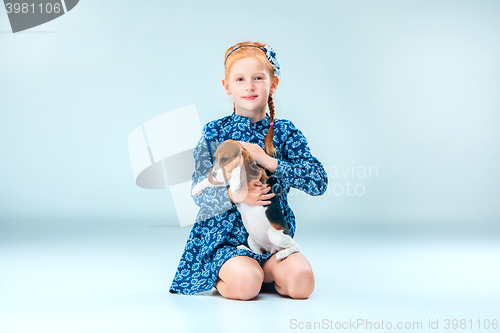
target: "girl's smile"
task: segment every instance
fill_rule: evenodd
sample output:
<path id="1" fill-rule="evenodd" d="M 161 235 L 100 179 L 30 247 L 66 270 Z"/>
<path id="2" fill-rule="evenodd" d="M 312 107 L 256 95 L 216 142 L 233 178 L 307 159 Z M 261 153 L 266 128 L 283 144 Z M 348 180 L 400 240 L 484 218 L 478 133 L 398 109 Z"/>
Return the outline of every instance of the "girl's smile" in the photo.
<path id="1" fill-rule="evenodd" d="M 242 97 L 243 99 L 248 100 L 252 100 L 258 97 L 257 95 L 249 95 L 251 96 L 246 96 Z"/>

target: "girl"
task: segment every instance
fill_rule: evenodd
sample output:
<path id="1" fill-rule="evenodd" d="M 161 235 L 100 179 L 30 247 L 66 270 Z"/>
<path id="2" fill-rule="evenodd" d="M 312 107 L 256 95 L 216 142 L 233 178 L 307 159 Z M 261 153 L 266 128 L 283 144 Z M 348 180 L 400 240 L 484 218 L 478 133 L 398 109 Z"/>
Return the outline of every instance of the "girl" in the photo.
<path id="1" fill-rule="evenodd" d="M 206 177 L 213 164 L 212 156 L 220 143 L 228 139 L 239 141 L 242 147 L 250 153 L 257 163 L 278 179 L 281 190 L 279 200 L 292 237 L 295 231 L 295 217 L 287 202 L 287 196 L 292 186 L 314 196 L 324 194 L 327 186 L 327 175 L 321 163 L 311 154 L 305 136 L 288 120 L 275 118 L 273 95 L 279 83 L 280 65 L 274 50 L 267 45 L 255 42 L 243 42 L 235 45 L 227 50 L 225 56 L 225 77 L 222 81 L 226 93 L 232 97 L 235 109 L 231 115 L 208 123 L 204 126 L 202 135 L 194 152 L 195 164 L 192 187 Z M 300 299 L 308 298 L 314 289 L 314 276 L 310 264 L 301 253 L 294 253 L 281 261 L 268 254 L 257 254 L 245 249 L 237 249 L 240 244 L 247 246 L 247 234 L 235 203 L 242 202 L 255 205 L 267 205 L 274 195 L 266 184 L 257 182 L 248 186 L 245 191 L 234 193 L 228 187 L 210 187 L 193 199 L 200 209 L 187 242 L 170 289 L 171 293 L 193 294 L 211 289 L 215 286 L 221 295 L 227 298 L 245 300 L 253 299 L 259 292 L 263 283 L 273 283 L 280 294 Z"/>

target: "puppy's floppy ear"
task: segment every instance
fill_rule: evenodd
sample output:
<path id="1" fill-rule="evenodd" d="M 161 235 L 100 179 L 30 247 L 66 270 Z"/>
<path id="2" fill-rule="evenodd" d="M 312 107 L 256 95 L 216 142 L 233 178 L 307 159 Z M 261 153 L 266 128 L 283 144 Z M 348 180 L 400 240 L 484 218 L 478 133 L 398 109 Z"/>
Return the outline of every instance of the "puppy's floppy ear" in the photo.
<path id="1" fill-rule="evenodd" d="M 240 179 L 245 182 L 248 183 L 250 179 L 248 174 L 249 170 L 248 152 L 242 149 L 241 152 L 242 153 L 241 158 L 242 162 L 241 169 L 241 174 Z"/>
<path id="2" fill-rule="evenodd" d="M 266 183 L 269 177 L 268 177 L 266 172 L 264 168 L 262 168 L 261 171 L 260 181 L 263 183 Z"/>
<path id="3" fill-rule="evenodd" d="M 241 187 L 242 182 L 241 181 L 241 168 L 239 167 L 237 167 L 233 169 L 230 180 L 230 185 L 231 191 L 236 192 L 238 192 Z"/>
<path id="4" fill-rule="evenodd" d="M 261 174 L 261 168 L 259 167 L 254 159 L 249 152 L 248 152 L 244 150 L 242 151 L 245 170 L 245 171 L 247 182 L 255 179 L 259 179 Z"/>
<path id="5" fill-rule="evenodd" d="M 240 182 L 243 183 L 243 182 L 246 183 L 248 182 L 247 175 L 246 164 L 247 164 L 242 150 L 240 165 Z"/>

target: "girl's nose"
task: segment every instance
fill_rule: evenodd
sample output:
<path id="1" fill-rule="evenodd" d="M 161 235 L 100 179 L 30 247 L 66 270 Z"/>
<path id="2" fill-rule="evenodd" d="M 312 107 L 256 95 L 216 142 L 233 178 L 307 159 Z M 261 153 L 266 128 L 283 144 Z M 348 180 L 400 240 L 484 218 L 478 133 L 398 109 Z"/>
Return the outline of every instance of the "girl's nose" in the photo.
<path id="1" fill-rule="evenodd" d="M 247 85 L 246 89 L 248 92 L 248 90 L 252 91 L 254 90 L 254 86 L 252 81 L 248 82 Z"/>

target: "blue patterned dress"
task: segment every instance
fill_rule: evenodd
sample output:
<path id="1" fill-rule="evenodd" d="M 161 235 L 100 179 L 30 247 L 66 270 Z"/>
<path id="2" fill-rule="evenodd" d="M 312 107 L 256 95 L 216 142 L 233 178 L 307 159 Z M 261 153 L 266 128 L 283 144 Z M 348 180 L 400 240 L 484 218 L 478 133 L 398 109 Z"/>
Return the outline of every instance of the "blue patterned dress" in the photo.
<path id="1" fill-rule="evenodd" d="M 192 197 L 200 209 L 187 241 L 169 292 L 190 295 L 212 289 L 215 285 L 219 270 L 226 261 L 235 256 L 247 256 L 255 259 L 262 265 L 271 256 L 267 254 L 257 254 L 247 250 L 235 248 L 242 243 L 248 247 L 247 239 L 248 235 L 236 206 L 230 200 L 227 193 L 227 186 L 206 188 L 199 196 Z M 327 175 L 321 163 L 311 154 L 305 136 L 288 120 L 275 118 L 273 143 L 277 153 L 278 164 L 273 176 L 278 179 L 278 183 L 283 191 L 278 197 L 292 238 L 295 232 L 295 217 L 287 202 L 287 196 L 291 187 L 301 190 L 310 195 L 318 196 L 324 193 L 327 187 Z M 192 176 L 192 187 L 206 177 L 213 164 L 212 156 L 219 144 L 228 139 L 257 143 L 264 149 L 264 140 L 270 125 L 268 113 L 265 119 L 252 123 L 250 118 L 237 115 L 233 114 L 210 122 L 204 126 L 202 135 L 193 154 L 195 161 L 195 171 Z"/>

